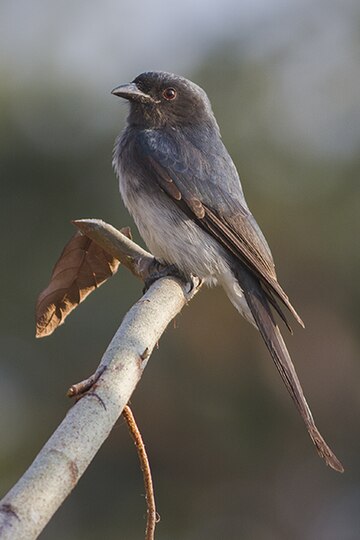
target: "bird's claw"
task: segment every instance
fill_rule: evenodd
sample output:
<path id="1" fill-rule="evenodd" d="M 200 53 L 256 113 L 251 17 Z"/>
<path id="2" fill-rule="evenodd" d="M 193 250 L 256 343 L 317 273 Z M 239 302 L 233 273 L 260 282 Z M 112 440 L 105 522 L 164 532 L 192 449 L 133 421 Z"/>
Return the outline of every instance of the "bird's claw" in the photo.
<path id="1" fill-rule="evenodd" d="M 154 258 L 150 265 L 148 269 L 148 276 L 144 279 L 144 283 L 143 294 L 145 294 L 152 284 L 159 279 L 165 277 L 169 276 L 174 277 L 185 283 L 191 285 L 189 292 L 191 292 L 195 286 L 196 288 L 198 284 L 197 278 L 192 276 L 188 276 L 181 272 L 176 265 L 166 265 L 160 262 Z"/>

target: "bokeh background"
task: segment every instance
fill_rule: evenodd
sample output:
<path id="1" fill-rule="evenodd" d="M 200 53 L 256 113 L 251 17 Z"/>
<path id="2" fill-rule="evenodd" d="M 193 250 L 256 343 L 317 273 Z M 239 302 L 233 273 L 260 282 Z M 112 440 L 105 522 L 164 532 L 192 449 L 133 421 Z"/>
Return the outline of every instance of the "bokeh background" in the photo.
<path id="1" fill-rule="evenodd" d="M 112 142 L 124 123 L 127 107 L 109 93 L 112 88 L 146 70 L 159 69 L 183 74 L 206 88 L 226 142 L 239 170 L 249 205 L 270 242 L 281 282 L 307 324 L 286 339 L 320 429 L 345 465 L 345 475 L 336 474 L 322 464 L 257 332 L 240 318 L 221 290 L 203 290 L 178 318 L 176 330 L 170 326 L 151 360 L 131 402 L 149 451 L 161 521 L 156 534 L 159 540 L 241 539 L 246 540 L 354 540 L 360 536 L 359 320 L 360 6 L 358 0 L 240 0 L 167 2 L 155 0 L 85 2 L 29 0 L 2 0 L 0 7 L 0 123 L 1 239 L 0 488 L 3 495 L 16 481 L 69 409 L 65 389 L 92 372 L 127 310 L 141 296 L 141 284 L 122 268 L 118 275 L 88 299 L 53 336 L 37 342 L 34 337 L 34 307 L 38 293 L 46 286 L 53 264 L 72 233 L 71 218 L 100 217 L 119 227 L 133 224 L 122 205 L 111 165 Z M 142 539 L 145 523 L 144 492 L 136 452 L 121 419 L 77 487 L 41 535 L 43 540 Z"/>

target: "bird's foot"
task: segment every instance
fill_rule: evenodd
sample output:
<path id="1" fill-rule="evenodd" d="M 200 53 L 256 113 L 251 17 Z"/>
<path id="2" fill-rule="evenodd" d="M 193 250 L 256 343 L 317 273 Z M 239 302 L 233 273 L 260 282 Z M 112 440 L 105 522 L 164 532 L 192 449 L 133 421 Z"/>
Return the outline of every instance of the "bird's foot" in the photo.
<path id="1" fill-rule="evenodd" d="M 194 288 L 199 286 L 199 279 L 191 275 L 190 276 L 185 274 L 175 265 L 166 265 L 160 262 L 154 258 L 148 268 L 148 275 L 144 281 L 145 285 L 143 289 L 143 293 L 145 294 L 152 284 L 156 281 L 161 278 L 170 276 L 178 279 L 186 284 L 190 284 L 189 292 L 191 292 Z"/>

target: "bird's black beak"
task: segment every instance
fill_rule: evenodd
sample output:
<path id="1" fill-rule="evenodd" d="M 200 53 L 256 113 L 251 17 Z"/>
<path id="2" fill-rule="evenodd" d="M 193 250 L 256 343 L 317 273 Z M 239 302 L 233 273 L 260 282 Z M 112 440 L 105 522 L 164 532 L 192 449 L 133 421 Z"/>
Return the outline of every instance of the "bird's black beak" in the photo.
<path id="1" fill-rule="evenodd" d="M 141 91 L 135 83 L 129 83 L 127 84 L 121 85 L 115 88 L 111 92 L 112 94 L 125 99 L 132 101 L 144 103 L 155 103 L 155 100 L 149 95 Z"/>

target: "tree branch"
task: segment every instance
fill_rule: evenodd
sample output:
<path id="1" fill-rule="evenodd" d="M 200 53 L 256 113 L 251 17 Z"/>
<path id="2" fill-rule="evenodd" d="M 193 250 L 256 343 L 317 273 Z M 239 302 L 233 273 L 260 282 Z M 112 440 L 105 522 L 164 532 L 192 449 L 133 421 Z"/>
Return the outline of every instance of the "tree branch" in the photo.
<path id="1" fill-rule="evenodd" d="M 82 219 L 71 222 L 84 234 L 93 240 L 105 250 L 116 258 L 134 274 L 135 276 L 144 280 L 148 277 L 149 269 L 154 259 L 153 255 L 139 246 L 111 225 L 101 220 L 95 219 Z"/>
<path id="2" fill-rule="evenodd" d="M 155 282 L 141 299 L 129 310 L 103 356 L 92 382 L 91 389 L 70 409 L 62 422 L 39 453 L 29 468 L 17 483 L 0 502 L 0 540 L 35 539 L 74 487 L 109 434 L 131 396 L 146 366 L 153 349 L 169 323 L 195 294 L 198 288 L 187 285 L 172 277 L 164 277 Z M 152 256 L 108 225 L 96 220 L 81 220 L 81 226 L 90 229 L 85 233 L 97 241 L 91 234 L 98 235 L 99 243 L 105 242 L 109 249 L 119 249 L 115 257 L 121 256 L 136 275 L 141 276 L 146 275 L 146 271 L 142 270 L 142 262 L 150 263 Z M 107 231 L 108 235 L 99 233 L 101 229 Z"/>

